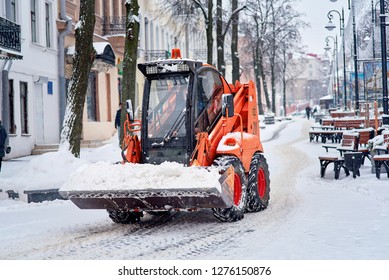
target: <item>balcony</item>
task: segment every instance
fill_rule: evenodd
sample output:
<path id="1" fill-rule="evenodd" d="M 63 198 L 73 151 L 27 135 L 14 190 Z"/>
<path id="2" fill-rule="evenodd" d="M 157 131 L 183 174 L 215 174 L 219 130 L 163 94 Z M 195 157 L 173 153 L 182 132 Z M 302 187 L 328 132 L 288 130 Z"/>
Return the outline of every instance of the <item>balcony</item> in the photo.
<path id="1" fill-rule="evenodd" d="M 110 35 L 125 34 L 126 24 L 126 19 L 125 17 L 117 16 L 112 16 L 110 17 L 103 17 L 102 20 L 102 30 L 104 35 Z"/>
<path id="2" fill-rule="evenodd" d="M 0 17 L 0 59 L 6 59 L 4 60 L 15 59 L 22 59 L 22 55 L 20 54 L 21 48 L 21 30 L 20 25 L 17 24 L 4 18 Z"/>

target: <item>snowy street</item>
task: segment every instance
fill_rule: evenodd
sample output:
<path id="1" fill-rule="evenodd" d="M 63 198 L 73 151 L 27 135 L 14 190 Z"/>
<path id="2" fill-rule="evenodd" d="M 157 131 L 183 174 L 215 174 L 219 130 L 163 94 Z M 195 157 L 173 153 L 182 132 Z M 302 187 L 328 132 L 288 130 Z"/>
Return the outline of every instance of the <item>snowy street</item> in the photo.
<path id="1" fill-rule="evenodd" d="M 112 223 L 105 210 L 80 210 L 69 201 L 58 201 L 28 204 L 24 202 L 5 198 L 0 199 L 0 259 L 9 260 L 41 259 L 46 260 L 71 259 L 181 259 L 185 260 L 206 259 L 253 259 L 320 260 L 335 259 L 368 260 L 389 259 L 389 179 L 383 174 L 380 181 L 371 172 L 370 161 L 361 167 L 361 177 L 346 176 L 342 171 L 339 180 L 334 180 L 332 166 L 328 167 L 326 177 L 320 179 L 320 167 L 317 155 L 326 153 L 319 142 L 309 142 L 308 131 L 313 122 L 302 118 L 296 118 L 291 121 L 281 122 L 262 130 L 263 142 L 271 176 L 271 197 L 269 207 L 264 211 L 257 213 L 247 213 L 243 220 L 233 223 L 219 223 L 213 216 L 211 210 L 203 210 L 193 213 L 181 212 L 173 213 L 169 216 L 153 216 L 146 214 L 141 223 L 133 225 L 121 225 Z M 264 137 L 275 130 L 281 130 L 273 137 Z M 12 162 L 5 162 L 4 170 L 11 166 Z"/>

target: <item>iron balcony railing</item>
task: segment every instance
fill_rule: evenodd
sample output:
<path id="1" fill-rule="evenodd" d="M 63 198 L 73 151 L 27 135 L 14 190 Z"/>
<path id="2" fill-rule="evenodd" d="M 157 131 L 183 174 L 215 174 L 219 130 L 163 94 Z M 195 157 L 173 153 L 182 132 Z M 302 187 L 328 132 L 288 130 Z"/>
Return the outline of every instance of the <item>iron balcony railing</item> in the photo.
<path id="1" fill-rule="evenodd" d="M 106 35 L 125 34 L 126 24 L 126 18 L 121 16 L 113 16 L 109 17 L 103 17 L 102 19 L 102 23 L 103 33 Z"/>
<path id="2" fill-rule="evenodd" d="M 0 17 L 0 48 L 8 49 L 9 50 L 19 52 L 21 51 L 21 30 L 20 25 L 17 24 L 11 21 L 4 18 Z"/>

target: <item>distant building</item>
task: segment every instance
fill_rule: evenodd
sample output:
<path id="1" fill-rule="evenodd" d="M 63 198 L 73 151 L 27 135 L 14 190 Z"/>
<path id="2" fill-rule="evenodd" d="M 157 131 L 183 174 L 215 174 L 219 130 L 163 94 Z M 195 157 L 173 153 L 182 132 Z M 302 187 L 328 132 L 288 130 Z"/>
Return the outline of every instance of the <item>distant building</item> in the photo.
<path id="1" fill-rule="evenodd" d="M 287 80 L 286 99 L 287 107 L 295 108 L 299 108 L 298 104 L 304 104 L 308 102 L 312 105 L 319 104 L 319 99 L 323 96 L 327 94 L 327 88 L 326 75 L 323 61 L 320 55 L 307 53 L 300 55 L 297 57 L 293 58 L 292 62 L 288 64 L 287 71 Z M 287 113 L 292 113 L 290 109 L 287 108 Z"/>

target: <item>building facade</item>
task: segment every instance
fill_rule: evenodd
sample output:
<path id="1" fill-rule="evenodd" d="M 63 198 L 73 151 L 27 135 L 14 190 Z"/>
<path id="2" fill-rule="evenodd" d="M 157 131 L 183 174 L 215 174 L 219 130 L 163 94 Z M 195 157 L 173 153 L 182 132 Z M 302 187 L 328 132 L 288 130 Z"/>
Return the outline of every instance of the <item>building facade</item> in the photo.
<path id="1" fill-rule="evenodd" d="M 16 157 L 30 154 L 36 144 L 58 143 L 60 130 L 58 109 L 59 101 L 58 78 L 58 55 L 56 19 L 58 9 L 56 0 L 47 0 L 43 1 L 35 0 L 26 1 L 16 0 L 5 0 L 0 3 L 0 16 L 20 26 L 21 55 L 24 59 L 18 60 L 6 60 L 0 61 L 0 67 L 3 73 L 2 86 L 2 98 L 1 103 L 3 123 L 7 124 L 9 139 L 12 151 L 7 157 Z"/>

